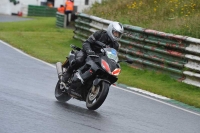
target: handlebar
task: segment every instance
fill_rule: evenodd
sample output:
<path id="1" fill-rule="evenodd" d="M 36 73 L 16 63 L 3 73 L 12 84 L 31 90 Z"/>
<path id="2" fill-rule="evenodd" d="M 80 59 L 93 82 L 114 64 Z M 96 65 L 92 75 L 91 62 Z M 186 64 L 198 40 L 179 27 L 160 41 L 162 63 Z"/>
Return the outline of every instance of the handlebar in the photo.
<path id="1" fill-rule="evenodd" d="M 99 41 L 95 41 L 96 44 L 103 48 L 106 48 L 106 44 L 103 43 Z"/>
<path id="2" fill-rule="evenodd" d="M 72 44 L 69 46 L 74 49 L 75 50 L 81 51 L 80 50 L 82 49 Z"/>
<path id="3" fill-rule="evenodd" d="M 99 58 L 99 56 L 97 55 L 87 55 L 90 57 L 95 57 Z"/>

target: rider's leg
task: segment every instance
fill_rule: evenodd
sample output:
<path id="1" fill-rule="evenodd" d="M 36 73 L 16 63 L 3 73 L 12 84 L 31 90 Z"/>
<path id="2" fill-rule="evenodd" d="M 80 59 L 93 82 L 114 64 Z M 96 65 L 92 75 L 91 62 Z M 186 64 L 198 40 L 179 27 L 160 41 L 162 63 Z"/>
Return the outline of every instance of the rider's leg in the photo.
<path id="1" fill-rule="evenodd" d="M 65 74 L 64 72 L 63 78 L 63 82 L 66 83 L 67 83 L 67 82 L 71 76 L 74 70 L 76 70 L 84 64 L 86 56 L 86 55 L 82 50 L 78 52 L 75 54 L 75 60 L 73 61 L 72 62 L 69 66 L 66 72 Z"/>
<path id="2" fill-rule="evenodd" d="M 84 73 L 81 72 L 80 69 L 76 72 L 72 80 L 72 83 L 69 88 L 69 92 L 72 90 L 78 91 L 81 86 L 86 82 L 87 82 L 87 80 L 95 73 L 92 71 L 93 70 L 89 68 L 88 70 L 84 71 Z"/>

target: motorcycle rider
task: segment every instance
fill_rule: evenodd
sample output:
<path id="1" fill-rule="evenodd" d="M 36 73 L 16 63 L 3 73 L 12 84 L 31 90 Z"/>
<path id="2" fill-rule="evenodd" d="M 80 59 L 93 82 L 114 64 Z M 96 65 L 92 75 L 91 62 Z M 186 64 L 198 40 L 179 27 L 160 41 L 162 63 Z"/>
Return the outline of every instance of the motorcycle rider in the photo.
<path id="1" fill-rule="evenodd" d="M 95 55 L 95 53 L 99 53 L 101 49 L 96 43 L 95 45 L 95 41 L 99 41 L 105 44 L 109 47 L 116 49 L 118 52 L 120 45 L 118 42 L 122 36 L 124 31 L 123 25 L 121 23 L 117 22 L 111 22 L 108 27 L 106 31 L 105 30 L 101 30 L 97 31 L 90 36 L 83 44 L 83 49 L 75 54 L 75 60 L 71 61 L 70 64 L 70 65 L 67 70 L 64 74 L 62 79 L 61 82 L 67 83 L 68 80 L 71 76 L 74 70 L 76 70 L 80 67 L 83 66 L 88 55 Z M 86 73 L 87 77 L 81 77 L 79 75 L 79 79 L 81 78 L 81 82 L 83 83 L 84 81 L 88 76 Z M 77 79 L 72 79 L 75 80 Z"/>

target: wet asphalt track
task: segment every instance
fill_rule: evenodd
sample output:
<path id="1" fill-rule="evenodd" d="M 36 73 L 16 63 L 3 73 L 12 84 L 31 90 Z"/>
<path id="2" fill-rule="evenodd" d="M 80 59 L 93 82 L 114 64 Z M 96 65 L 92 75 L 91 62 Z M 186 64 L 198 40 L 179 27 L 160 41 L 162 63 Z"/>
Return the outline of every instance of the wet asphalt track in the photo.
<path id="1" fill-rule="evenodd" d="M 83 133 L 81 132 L 96 133 L 199 133 L 200 129 L 200 116 L 183 111 L 144 97 L 131 93 L 112 87 L 111 87 L 109 95 L 103 105 L 97 111 L 90 111 L 86 108 L 85 103 L 73 99 L 66 103 L 58 103 L 54 97 L 54 88 L 57 81 L 57 77 L 55 68 L 51 66 L 26 56 L 7 46 L 0 42 L 0 119 L 0 133 L 56 133 L 54 132 L 63 133 Z"/>
<path id="2" fill-rule="evenodd" d="M 107 98 L 103 105 L 97 111 L 91 111 L 86 108 L 85 103 L 73 99 L 66 103 L 58 103 L 54 97 L 54 88 L 57 81 L 57 76 L 55 68 L 50 65 L 41 62 L 27 56 L 5 45 L 0 40 L 0 118 L 0 133 L 77 133 L 144 133 L 199 133 L 200 129 L 200 116 L 172 107 L 150 99 L 112 87 L 111 88 Z M 0 20 L 2 20 L 1 15 Z"/>

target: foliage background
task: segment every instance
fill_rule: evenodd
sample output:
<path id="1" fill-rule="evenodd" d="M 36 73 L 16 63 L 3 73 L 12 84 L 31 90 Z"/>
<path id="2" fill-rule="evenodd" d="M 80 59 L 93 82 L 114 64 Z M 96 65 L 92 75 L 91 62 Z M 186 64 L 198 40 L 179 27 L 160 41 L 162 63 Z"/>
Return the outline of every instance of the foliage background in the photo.
<path id="1" fill-rule="evenodd" d="M 100 17 L 105 19 L 118 21 L 124 24 L 128 24 L 145 28 L 152 29 L 165 32 L 194 37 L 196 38 L 200 38 L 200 0 L 103 0 L 102 4 L 95 3 L 90 10 L 85 10 L 84 13 Z"/>

